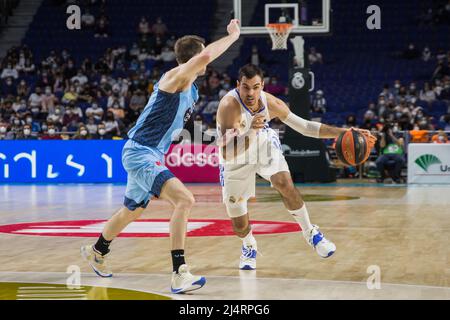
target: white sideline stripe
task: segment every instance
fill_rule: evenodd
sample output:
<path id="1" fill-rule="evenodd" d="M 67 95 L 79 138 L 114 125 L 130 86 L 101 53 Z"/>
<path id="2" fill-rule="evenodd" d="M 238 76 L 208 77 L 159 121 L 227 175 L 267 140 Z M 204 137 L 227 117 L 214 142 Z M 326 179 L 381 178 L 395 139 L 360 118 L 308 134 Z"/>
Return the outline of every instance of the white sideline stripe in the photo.
<path id="1" fill-rule="evenodd" d="M 28 233 L 32 234 L 37 233 L 98 233 L 102 231 L 105 223 L 101 223 L 97 224 L 93 224 L 88 226 L 83 226 L 76 229 L 69 228 L 66 226 L 48 226 L 49 229 L 41 229 L 46 226 L 42 226 L 32 227 L 29 229 L 22 229 L 14 231 L 13 233 Z M 169 222 L 133 222 L 125 228 L 122 233 L 170 233 L 170 226 Z M 189 222 L 187 228 L 188 232 L 196 230 L 205 227 L 214 223 L 215 222 Z"/>

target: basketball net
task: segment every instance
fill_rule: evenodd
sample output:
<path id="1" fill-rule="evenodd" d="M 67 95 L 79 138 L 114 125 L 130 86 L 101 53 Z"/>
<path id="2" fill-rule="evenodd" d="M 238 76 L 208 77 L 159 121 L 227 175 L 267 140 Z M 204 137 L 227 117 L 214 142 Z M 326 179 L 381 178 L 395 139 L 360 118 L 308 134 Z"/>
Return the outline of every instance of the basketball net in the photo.
<path id="1" fill-rule="evenodd" d="M 272 50 L 286 50 L 287 48 L 287 40 L 292 29 L 293 24 L 285 23 L 272 23 L 265 26 L 268 31 L 272 40 Z"/>

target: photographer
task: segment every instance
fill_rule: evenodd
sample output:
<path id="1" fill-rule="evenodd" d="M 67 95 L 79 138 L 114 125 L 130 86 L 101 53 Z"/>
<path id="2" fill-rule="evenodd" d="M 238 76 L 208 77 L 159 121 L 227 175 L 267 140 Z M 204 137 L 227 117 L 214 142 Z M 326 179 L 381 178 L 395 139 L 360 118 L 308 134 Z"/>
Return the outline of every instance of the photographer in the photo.
<path id="1" fill-rule="evenodd" d="M 380 134 L 380 146 L 381 154 L 376 161 L 376 165 L 378 170 L 380 174 L 380 178 L 376 180 L 379 183 L 383 183 L 385 178 L 385 170 L 389 171 L 391 177 L 395 183 L 400 183 L 401 179 L 400 174 L 401 174 L 401 170 L 405 163 L 404 156 L 404 149 L 403 151 L 404 143 L 403 138 L 396 138 L 391 124 L 386 124 L 383 128 Z"/>

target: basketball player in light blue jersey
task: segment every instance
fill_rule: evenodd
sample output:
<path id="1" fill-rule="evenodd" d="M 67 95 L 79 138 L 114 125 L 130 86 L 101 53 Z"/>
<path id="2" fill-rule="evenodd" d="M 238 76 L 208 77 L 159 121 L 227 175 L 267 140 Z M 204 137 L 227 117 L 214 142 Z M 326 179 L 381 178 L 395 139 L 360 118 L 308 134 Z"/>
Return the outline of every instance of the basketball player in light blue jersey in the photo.
<path id="1" fill-rule="evenodd" d="M 173 269 L 171 288 L 172 293 L 181 293 L 201 288 L 206 282 L 205 278 L 191 274 L 184 258 L 185 241 L 188 217 L 195 200 L 191 192 L 168 169 L 164 164 L 164 156 L 168 151 L 172 141 L 183 127 L 193 111 L 193 107 L 198 98 L 198 92 L 194 82 L 197 77 L 205 73 L 207 65 L 226 51 L 240 36 L 239 22 L 233 18 L 227 27 L 228 35 L 204 48 L 204 39 L 196 36 L 184 36 L 175 43 L 175 53 L 179 65 L 163 75 L 155 87 L 147 105 L 138 119 L 136 124 L 128 133 L 129 138 L 124 147 L 122 155 L 123 164 L 128 174 L 124 205 L 106 224 L 103 231 L 95 245 L 88 245 L 81 248 L 82 256 L 86 259 L 97 274 L 102 277 L 111 277 L 112 273 L 107 263 L 110 242 L 130 223 L 138 218 L 147 206 L 152 195 L 167 200 L 173 207 L 173 213 L 170 223 L 170 234 Z"/>

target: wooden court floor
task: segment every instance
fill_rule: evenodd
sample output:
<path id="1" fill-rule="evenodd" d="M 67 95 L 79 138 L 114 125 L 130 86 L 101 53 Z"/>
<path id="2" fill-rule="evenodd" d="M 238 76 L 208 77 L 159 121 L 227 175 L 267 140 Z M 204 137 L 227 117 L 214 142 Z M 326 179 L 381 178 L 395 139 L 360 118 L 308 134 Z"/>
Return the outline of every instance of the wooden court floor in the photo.
<path id="1" fill-rule="evenodd" d="M 0 287 L 10 283 L 66 283 L 68 266 L 80 266 L 82 285 L 125 289 L 151 293 L 175 299 L 450 299 L 450 261 L 449 257 L 450 211 L 450 186 L 381 186 L 366 184 L 334 184 L 330 185 L 298 185 L 306 200 L 312 223 L 319 225 L 326 236 L 336 244 L 337 252 L 329 259 L 320 259 L 297 232 L 271 233 L 269 228 L 266 234 L 257 235 L 259 254 L 257 272 L 238 271 L 241 240 L 232 235 L 216 235 L 214 228 L 202 236 L 188 237 L 186 251 L 187 261 L 192 267 L 194 273 L 206 275 L 208 281 L 205 287 L 189 295 L 177 296 L 169 294 L 171 266 L 168 237 L 147 237 L 142 234 L 150 224 L 142 223 L 130 229 L 131 236 L 116 239 L 111 246 L 111 263 L 115 276 L 110 279 L 101 279 L 95 276 L 79 255 L 80 246 L 95 241 L 95 237 L 58 235 L 48 236 L 38 235 L 42 228 L 75 228 L 51 225 L 55 221 L 106 220 L 120 207 L 125 185 L 43 185 L 39 186 L 11 185 L 0 186 Z M 189 185 L 197 201 L 191 215 L 192 220 L 208 221 L 223 220 L 222 227 L 228 224 L 219 185 Z M 283 206 L 276 192 L 267 185 L 258 185 L 256 199 L 248 204 L 251 220 L 262 222 L 294 222 Z M 146 221 L 170 218 L 171 208 L 160 199 L 151 202 L 141 219 Z M 41 229 L 22 234 L 10 224 L 46 222 Z M 161 221 L 151 225 L 154 232 L 164 232 L 167 222 Z M 367 282 L 373 283 L 374 269 L 380 280 L 380 288 L 368 287 Z M 97 226 L 87 227 L 90 233 L 101 229 Z M 198 226 L 193 222 L 193 231 Z"/>

